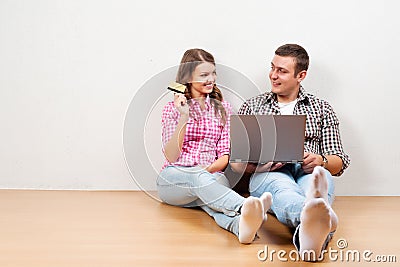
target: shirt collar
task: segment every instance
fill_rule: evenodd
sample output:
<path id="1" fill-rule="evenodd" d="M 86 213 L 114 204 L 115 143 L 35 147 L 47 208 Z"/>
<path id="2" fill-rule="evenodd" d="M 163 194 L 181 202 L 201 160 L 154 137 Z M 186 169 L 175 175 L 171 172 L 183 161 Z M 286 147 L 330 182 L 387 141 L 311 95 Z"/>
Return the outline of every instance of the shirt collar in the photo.
<path id="1" fill-rule="evenodd" d="M 298 101 L 307 101 L 308 99 L 308 97 L 305 92 L 304 88 L 300 85 L 300 88 L 298 96 Z"/>
<path id="2" fill-rule="evenodd" d="M 211 108 L 211 103 L 209 95 L 207 94 L 205 101 L 205 105 L 207 110 L 209 110 L 210 106 Z M 199 107 L 200 104 L 198 103 L 200 102 L 195 99 L 190 99 L 191 104 L 195 106 Z"/>
<path id="3" fill-rule="evenodd" d="M 300 85 L 299 91 L 297 99 L 299 102 L 303 101 L 307 101 L 308 99 L 308 97 L 305 92 L 305 89 Z M 264 94 L 265 98 L 265 102 L 277 102 L 277 97 L 275 93 L 269 92 L 267 92 Z"/>

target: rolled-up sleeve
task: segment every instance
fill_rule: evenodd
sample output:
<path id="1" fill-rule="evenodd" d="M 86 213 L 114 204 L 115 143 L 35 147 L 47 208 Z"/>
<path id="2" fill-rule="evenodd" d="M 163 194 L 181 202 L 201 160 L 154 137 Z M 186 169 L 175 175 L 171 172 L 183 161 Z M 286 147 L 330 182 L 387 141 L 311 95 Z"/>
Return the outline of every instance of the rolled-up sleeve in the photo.
<path id="1" fill-rule="evenodd" d="M 321 146 L 322 154 L 331 155 L 336 155 L 341 158 L 343 163 L 342 168 L 339 173 L 336 174 L 336 176 L 340 176 L 349 165 L 350 163 L 350 159 L 348 155 L 344 152 L 341 140 L 340 132 L 339 127 L 339 121 L 334 111 L 330 105 L 326 101 L 324 104 L 324 117 L 322 121 L 322 139 Z"/>
<path id="2" fill-rule="evenodd" d="M 174 106 L 173 102 L 168 102 L 164 107 L 162 113 L 161 126 L 162 124 L 162 150 L 164 153 L 164 147 L 166 144 L 171 138 L 177 126 L 180 114 Z"/>

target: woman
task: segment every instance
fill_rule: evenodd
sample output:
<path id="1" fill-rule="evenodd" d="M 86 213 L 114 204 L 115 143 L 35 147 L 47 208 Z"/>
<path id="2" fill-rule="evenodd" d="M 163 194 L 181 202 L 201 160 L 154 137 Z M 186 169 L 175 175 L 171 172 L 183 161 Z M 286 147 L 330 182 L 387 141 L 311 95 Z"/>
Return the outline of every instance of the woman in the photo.
<path id="1" fill-rule="evenodd" d="M 259 198 L 254 197 L 244 198 L 229 188 L 229 184 L 222 172 L 228 164 L 229 156 L 229 132 L 231 108 L 230 104 L 223 100 L 222 94 L 215 84 L 216 76 L 216 68 L 213 56 L 209 53 L 201 49 L 189 49 L 184 54 L 176 78 L 177 82 L 187 86 L 184 94 L 176 93 L 172 102 L 167 103 L 163 110 L 162 117 L 162 129 L 163 151 L 166 159 L 157 181 L 159 196 L 166 203 L 177 206 L 186 207 L 199 206 L 215 219 L 216 223 L 223 228 L 235 234 L 241 243 L 251 243 L 254 239 L 257 231 L 266 217 L 266 212 L 271 206 L 271 193 L 265 193 Z"/>

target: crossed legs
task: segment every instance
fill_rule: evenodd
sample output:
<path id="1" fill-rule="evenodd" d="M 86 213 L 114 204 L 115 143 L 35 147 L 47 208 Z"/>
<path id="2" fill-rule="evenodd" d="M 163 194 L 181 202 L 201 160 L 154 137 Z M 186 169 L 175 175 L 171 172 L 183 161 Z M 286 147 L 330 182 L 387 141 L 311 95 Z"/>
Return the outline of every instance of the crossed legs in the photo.
<path id="1" fill-rule="evenodd" d="M 237 235 L 240 242 L 245 244 L 252 243 L 258 230 L 266 218 L 266 213 L 271 206 L 272 198 L 271 193 L 265 193 L 260 197 L 252 197 L 244 198 L 229 188 L 226 178 L 218 174 L 212 174 L 197 167 L 166 167 L 160 174 L 157 180 L 158 189 L 160 198 L 165 202 L 172 205 L 187 207 L 199 206 L 211 216 L 213 217 L 219 226 Z"/>

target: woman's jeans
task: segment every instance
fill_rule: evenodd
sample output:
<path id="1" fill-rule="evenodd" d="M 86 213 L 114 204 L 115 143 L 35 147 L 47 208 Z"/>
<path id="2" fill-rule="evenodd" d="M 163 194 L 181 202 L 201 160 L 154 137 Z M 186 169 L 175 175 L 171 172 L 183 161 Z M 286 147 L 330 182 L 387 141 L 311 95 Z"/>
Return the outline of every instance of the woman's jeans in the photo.
<path id="1" fill-rule="evenodd" d="M 199 206 L 213 218 L 219 226 L 233 233 L 238 236 L 239 220 L 239 210 L 244 201 L 244 198 L 230 189 L 228 179 L 221 173 L 210 173 L 200 167 L 192 167 L 168 166 L 161 171 L 157 179 L 157 184 L 159 196 L 163 202 L 176 206 L 187 207 L 192 207 Z"/>
<path id="2" fill-rule="evenodd" d="M 249 189 L 251 196 L 260 197 L 265 192 L 271 192 L 273 199 L 273 203 L 270 210 L 275 214 L 278 220 L 284 224 L 292 228 L 296 228 L 293 240 L 298 249 L 298 230 L 300 222 L 300 215 L 303 208 L 306 197 L 305 194 L 309 187 L 312 180 L 312 174 L 308 174 L 303 171 L 300 164 L 288 164 L 277 170 L 272 172 L 270 172 L 253 174 L 250 180 Z M 334 184 L 332 176 L 329 171 L 325 170 L 328 183 L 328 196 L 329 204 L 332 204 L 334 197 Z M 331 233 L 327 238 L 326 243 L 322 249 L 324 249 L 334 233 Z"/>

